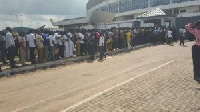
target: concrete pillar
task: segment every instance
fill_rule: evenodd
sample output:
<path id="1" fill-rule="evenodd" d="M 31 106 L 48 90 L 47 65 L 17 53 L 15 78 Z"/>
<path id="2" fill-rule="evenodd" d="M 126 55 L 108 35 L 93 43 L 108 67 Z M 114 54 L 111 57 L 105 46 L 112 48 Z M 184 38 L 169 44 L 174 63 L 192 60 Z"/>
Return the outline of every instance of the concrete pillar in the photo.
<path id="1" fill-rule="evenodd" d="M 120 23 L 116 24 L 118 25 L 118 28 L 120 28 Z"/>
<path id="2" fill-rule="evenodd" d="M 107 27 L 106 23 L 104 23 L 105 29 L 107 29 Z"/>
<path id="3" fill-rule="evenodd" d="M 141 25 L 140 27 L 143 27 L 144 25 L 144 20 L 142 20 L 140 21 Z"/>
<path id="4" fill-rule="evenodd" d="M 165 26 L 165 23 L 164 18 L 161 18 L 161 25 L 164 26 Z"/>
<path id="5" fill-rule="evenodd" d="M 119 8 L 120 10 L 119 5 L 120 7 L 119 1 L 121 0 L 117 0 L 118 4 L 118 13 L 120 12 Z"/>

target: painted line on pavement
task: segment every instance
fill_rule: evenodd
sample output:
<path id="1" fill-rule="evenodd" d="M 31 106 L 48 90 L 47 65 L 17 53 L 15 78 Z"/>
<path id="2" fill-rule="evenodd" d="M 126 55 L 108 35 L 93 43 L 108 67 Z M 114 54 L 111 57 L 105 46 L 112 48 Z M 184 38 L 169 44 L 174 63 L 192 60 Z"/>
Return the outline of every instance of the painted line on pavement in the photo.
<path id="1" fill-rule="evenodd" d="M 18 112 L 23 110 L 26 109 L 30 108 L 34 106 L 45 102 L 50 101 L 53 99 L 58 98 L 71 92 L 73 92 L 88 86 L 98 83 L 104 80 L 120 74 L 123 73 L 127 72 L 133 69 L 135 69 L 139 67 L 144 66 L 144 65 L 149 63 L 151 62 L 148 62 L 144 63 L 140 65 L 130 68 L 124 70 L 120 72 L 118 72 L 112 75 L 106 76 L 108 77 L 101 78 L 101 79 L 91 83 L 89 83 L 81 87 L 73 89 L 74 90 L 68 91 L 63 93 L 47 99 L 43 100 L 40 101 L 28 106 L 26 106 L 19 108 L 16 109 L 11 111 L 12 112 Z"/>
<path id="2" fill-rule="evenodd" d="M 174 62 L 176 61 L 174 60 L 167 62 L 157 67 L 146 72 L 136 76 L 130 79 L 116 85 L 112 87 L 105 90 L 104 91 L 94 95 L 94 96 L 88 98 L 80 102 L 78 102 L 78 103 L 71 106 L 66 109 L 65 109 L 60 112 L 65 112 L 69 111 L 69 110 L 77 107 L 80 106 L 80 105 L 92 100 L 93 99 L 103 94 L 113 90 L 114 89 L 130 82 L 136 79 L 145 75 L 149 73 L 157 70 Z"/>

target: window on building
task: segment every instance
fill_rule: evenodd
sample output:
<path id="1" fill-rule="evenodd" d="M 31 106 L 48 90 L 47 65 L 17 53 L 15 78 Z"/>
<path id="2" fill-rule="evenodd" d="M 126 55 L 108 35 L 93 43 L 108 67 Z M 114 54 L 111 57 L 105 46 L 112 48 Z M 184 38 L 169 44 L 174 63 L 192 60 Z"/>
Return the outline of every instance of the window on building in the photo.
<path id="1" fill-rule="evenodd" d="M 113 12 L 118 13 L 118 2 L 114 2 L 114 3 L 109 4 L 109 12 Z"/>
<path id="2" fill-rule="evenodd" d="M 148 0 L 132 0 L 132 8 L 133 10 L 147 8 L 148 6 Z"/>
<path id="3" fill-rule="evenodd" d="M 119 11 L 120 13 L 132 10 L 132 0 L 123 0 L 119 1 Z"/>
<path id="4" fill-rule="evenodd" d="M 109 12 L 109 8 L 108 5 L 104 5 L 106 6 L 101 7 L 101 11 L 108 12 Z"/>
<path id="5" fill-rule="evenodd" d="M 176 15 L 179 14 L 179 9 L 175 8 L 174 11 L 175 16 Z"/>
<path id="6" fill-rule="evenodd" d="M 186 10 L 180 10 L 180 13 L 182 13 L 186 12 Z"/>
<path id="7" fill-rule="evenodd" d="M 195 1 L 193 0 L 172 0 L 172 3 L 178 3 L 190 1 Z"/>
<path id="8" fill-rule="evenodd" d="M 170 4 L 170 0 L 150 0 L 150 6 L 153 7 L 161 5 L 166 5 Z"/>

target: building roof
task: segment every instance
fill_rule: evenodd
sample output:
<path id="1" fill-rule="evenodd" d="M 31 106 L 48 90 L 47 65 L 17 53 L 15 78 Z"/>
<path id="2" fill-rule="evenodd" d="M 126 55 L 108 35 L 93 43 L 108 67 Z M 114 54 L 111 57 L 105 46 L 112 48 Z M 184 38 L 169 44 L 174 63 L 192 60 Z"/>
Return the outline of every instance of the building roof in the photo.
<path id="1" fill-rule="evenodd" d="M 93 11 L 93 12 L 87 15 L 87 17 L 83 17 L 71 19 L 66 19 L 62 21 L 54 22 L 51 18 L 50 20 L 53 26 L 57 26 L 64 25 L 62 26 L 67 25 L 65 26 L 70 25 L 82 24 L 87 23 L 108 23 L 113 21 L 114 17 L 116 14 L 116 13 L 109 12 Z"/>
<path id="2" fill-rule="evenodd" d="M 137 18 L 145 18 L 159 16 L 166 16 L 166 14 L 162 9 L 158 8 L 157 8 L 155 9 L 154 9 L 143 14 L 138 16 Z"/>

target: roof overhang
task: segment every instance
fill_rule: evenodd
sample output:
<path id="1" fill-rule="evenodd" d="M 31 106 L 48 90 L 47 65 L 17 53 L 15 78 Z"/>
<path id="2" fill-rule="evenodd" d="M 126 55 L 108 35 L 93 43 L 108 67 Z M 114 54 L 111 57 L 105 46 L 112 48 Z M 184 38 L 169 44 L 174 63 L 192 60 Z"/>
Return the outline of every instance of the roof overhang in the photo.
<path id="1" fill-rule="evenodd" d="M 155 8 L 155 9 L 149 11 L 143 14 L 138 16 L 139 17 L 135 17 L 138 19 L 147 18 L 161 16 L 166 16 L 167 15 L 163 10 L 159 8 Z"/>
<path id="2" fill-rule="evenodd" d="M 50 20 L 53 26 L 61 26 L 74 25 L 78 24 L 91 23 L 96 23 L 94 24 L 99 23 L 107 23 L 112 22 L 116 14 L 116 13 L 107 12 L 97 11 L 93 11 L 93 12 L 87 15 L 88 16 L 83 18 L 79 18 L 71 19 L 62 21 L 54 22 L 51 18 Z"/>
<path id="3" fill-rule="evenodd" d="M 74 19 L 63 21 L 54 22 L 51 18 L 50 20 L 53 26 L 60 26 L 69 25 L 78 24 L 89 23 L 89 18 L 85 17 L 85 18 Z"/>

